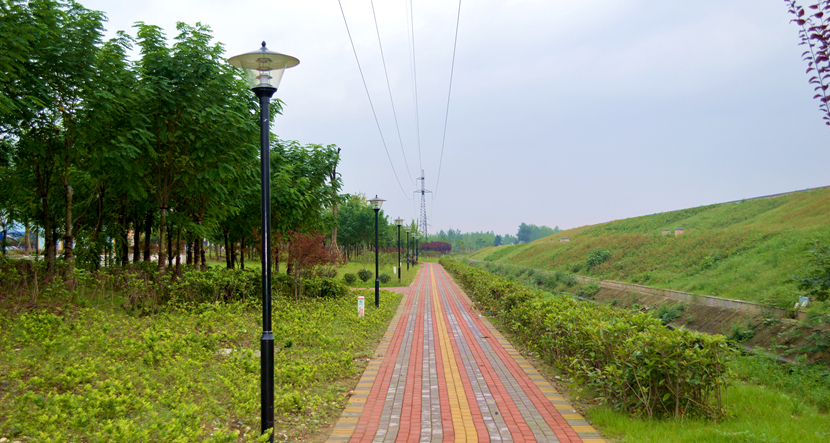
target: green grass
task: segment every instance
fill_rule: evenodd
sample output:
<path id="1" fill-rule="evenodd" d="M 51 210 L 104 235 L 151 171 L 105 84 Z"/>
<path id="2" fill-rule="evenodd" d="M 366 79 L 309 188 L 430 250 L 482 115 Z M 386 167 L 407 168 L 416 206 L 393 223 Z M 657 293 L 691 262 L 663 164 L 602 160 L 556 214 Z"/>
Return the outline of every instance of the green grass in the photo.
<path id="1" fill-rule="evenodd" d="M 245 301 L 211 304 L 179 304 L 152 315 L 129 314 L 108 299 L 103 303 L 85 303 L 94 307 L 83 308 L 58 300 L 42 300 L 41 309 L 23 310 L 17 305 L 0 310 L 0 438 L 16 440 L 28 437 L 34 441 L 137 442 L 245 442 L 254 441 L 259 434 L 260 382 L 258 350 L 261 331 L 261 308 L 255 296 Z M 275 295 L 272 313 L 277 352 L 275 357 L 277 440 L 282 441 L 324 432 L 319 423 L 336 418 L 345 405 L 346 392 L 353 387 L 400 301 L 399 294 L 384 293 L 380 309 L 368 308 L 364 318 L 357 318 L 356 299 L 359 295 L 370 296 L 369 291 L 358 291 L 340 299 L 304 299 L 298 302 L 287 296 Z"/>
<path id="2" fill-rule="evenodd" d="M 729 416 L 719 421 L 693 419 L 660 421 L 635 418 L 613 411 L 607 407 L 597 407 L 588 411 L 588 415 L 595 426 L 601 429 L 604 437 L 623 443 L 639 443 L 644 442 L 667 443 L 770 443 L 777 442 L 822 443 L 830 441 L 830 417 L 817 411 L 816 407 L 793 395 L 786 394 L 771 388 L 739 382 L 728 391 Z"/>
<path id="3" fill-rule="evenodd" d="M 399 281 L 396 274 L 393 275 L 391 265 L 387 265 L 388 270 L 380 266 L 379 270 L 381 274 L 386 273 L 392 278 L 388 283 L 380 283 L 380 287 L 394 287 L 407 286 L 412 283 L 420 268 L 420 264 L 416 265 L 410 265 L 408 271 L 405 262 L 401 272 L 401 280 Z M 358 278 L 351 286 L 357 288 L 374 288 L 375 277 L 374 274 L 375 268 L 374 263 L 367 265 L 363 263 L 351 262 L 339 268 L 337 278 L 342 279 L 344 274 L 351 273 L 357 276 L 358 271 L 362 269 L 367 269 L 372 272 L 373 276 L 367 282 L 363 282 Z"/>
<path id="4" fill-rule="evenodd" d="M 814 238 L 830 243 L 830 232 L 827 228 L 826 214 L 830 213 L 830 188 L 764 199 L 725 204 L 712 205 L 570 229 L 531 243 L 513 246 L 490 247 L 473 254 L 469 258 L 558 271 L 696 293 L 791 307 L 798 300 L 797 288 L 790 278 L 803 272 L 808 263 L 808 251 Z M 608 249 L 613 254 L 609 260 L 588 270 L 585 262 L 591 252 L 599 248 Z M 662 235 L 662 229 L 685 228 L 685 234 L 678 237 Z M 560 243 L 562 237 L 570 237 L 570 242 Z"/>

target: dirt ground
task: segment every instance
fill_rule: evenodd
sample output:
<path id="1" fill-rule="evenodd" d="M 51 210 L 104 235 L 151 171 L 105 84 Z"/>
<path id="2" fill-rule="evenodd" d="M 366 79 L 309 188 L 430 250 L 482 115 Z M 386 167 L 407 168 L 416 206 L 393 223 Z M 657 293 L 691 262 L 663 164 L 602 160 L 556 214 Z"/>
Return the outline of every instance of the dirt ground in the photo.
<path id="1" fill-rule="evenodd" d="M 830 339 L 830 329 L 827 324 L 818 326 L 805 324 L 792 319 L 782 319 L 771 313 L 757 314 L 729 308 L 708 306 L 691 302 L 679 302 L 678 300 L 626 291 L 603 288 L 592 298 L 597 302 L 623 308 L 635 308 L 645 311 L 655 311 L 662 305 L 670 305 L 684 304 L 682 315 L 671 322 L 674 326 L 711 334 L 721 334 L 729 337 L 737 327 L 741 330 L 753 330 L 752 337 L 740 342 L 749 349 L 760 346 L 768 350 L 775 349 L 784 360 L 793 360 L 800 354 L 805 355 L 808 362 L 823 361 L 830 364 L 830 354 L 826 352 L 805 352 L 798 349 L 812 345 L 817 338 L 826 340 Z"/>

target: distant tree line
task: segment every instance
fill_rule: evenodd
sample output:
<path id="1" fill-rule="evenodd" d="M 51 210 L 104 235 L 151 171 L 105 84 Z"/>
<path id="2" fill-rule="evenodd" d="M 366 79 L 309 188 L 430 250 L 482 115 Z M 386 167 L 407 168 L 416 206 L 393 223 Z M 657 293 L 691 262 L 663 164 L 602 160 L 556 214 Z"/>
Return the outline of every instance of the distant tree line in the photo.
<path id="1" fill-rule="evenodd" d="M 450 229 L 446 231 L 442 230 L 435 234 L 428 236 L 427 240 L 445 242 L 451 245 L 454 251 L 476 250 L 491 246 L 507 245 L 533 241 L 560 232 L 559 226 L 552 228 L 545 226 L 538 226 L 531 224 L 522 223 L 519 227 L 518 231 L 516 235 L 504 234 L 506 235 L 497 235 L 493 231 L 464 233 L 459 230 Z"/>

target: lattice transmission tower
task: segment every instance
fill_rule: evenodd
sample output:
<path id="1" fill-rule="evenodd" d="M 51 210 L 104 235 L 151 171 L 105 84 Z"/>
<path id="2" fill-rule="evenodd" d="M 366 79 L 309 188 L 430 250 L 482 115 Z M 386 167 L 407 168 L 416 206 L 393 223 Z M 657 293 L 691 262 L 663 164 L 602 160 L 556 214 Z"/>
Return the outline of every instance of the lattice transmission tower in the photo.
<path id="1" fill-rule="evenodd" d="M 426 201 L 425 197 L 426 193 L 431 193 L 433 192 L 425 189 L 425 176 L 423 168 L 421 172 L 421 177 L 415 179 L 421 181 L 421 186 L 420 190 L 413 191 L 416 194 L 421 193 L 420 223 L 421 234 L 423 238 L 426 238 L 428 234 L 428 228 L 426 205 Z"/>

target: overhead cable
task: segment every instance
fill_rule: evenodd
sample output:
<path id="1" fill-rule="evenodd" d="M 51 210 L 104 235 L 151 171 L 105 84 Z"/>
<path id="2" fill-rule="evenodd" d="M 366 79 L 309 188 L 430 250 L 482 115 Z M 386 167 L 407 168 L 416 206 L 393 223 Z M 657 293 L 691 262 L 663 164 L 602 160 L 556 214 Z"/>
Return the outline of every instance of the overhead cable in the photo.
<path id="1" fill-rule="evenodd" d="M 359 61 L 353 41 L 342 6 L 341 0 L 337 0 L 339 4 L 346 28 L 359 70 L 374 118 L 385 150 L 394 174 L 401 190 L 407 199 L 411 199 L 403 189 L 397 174 L 382 133 L 376 113 L 368 89 Z"/>
<path id="2" fill-rule="evenodd" d="M 409 0 L 409 12 L 411 36 L 411 58 L 413 78 L 414 98 L 416 117 L 416 135 L 419 160 L 419 170 L 423 170 L 421 155 L 420 135 L 419 114 L 418 102 L 417 85 L 417 78 L 416 61 L 415 48 L 414 25 L 414 11 L 412 7 L 412 0 Z"/>
<path id="3" fill-rule="evenodd" d="M 441 167 L 442 163 L 445 140 L 450 102 L 455 59 L 457 44 L 457 40 L 460 20 L 461 0 L 459 0 L 457 19 L 453 54 L 451 66 L 451 71 L 447 103 L 442 141 L 441 152 L 439 162 L 439 167 L 436 184 L 433 194 L 433 201 L 437 191 L 440 180 Z"/>
<path id="4" fill-rule="evenodd" d="M 388 90 L 394 118 L 400 145 L 404 160 L 407 172 L 412 183 L 415 184 L 414 180 L 411 176 L 410 169 L 406 157 L 398 122 L 390 85 L 381 39 L 375 11 L 373 3 L 373 0 L 370 0 L 379 46 Z"/>

